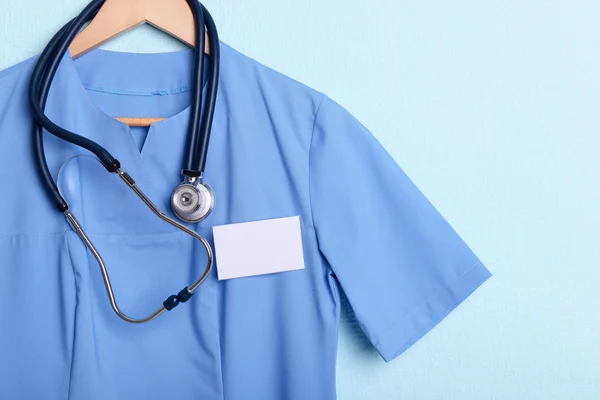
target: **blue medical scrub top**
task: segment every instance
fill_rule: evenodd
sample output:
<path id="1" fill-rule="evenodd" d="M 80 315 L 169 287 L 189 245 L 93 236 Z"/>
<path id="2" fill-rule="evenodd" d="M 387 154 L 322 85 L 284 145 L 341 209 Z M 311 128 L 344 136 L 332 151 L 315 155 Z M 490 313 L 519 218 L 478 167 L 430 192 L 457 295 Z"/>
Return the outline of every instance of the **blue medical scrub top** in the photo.
<path id="1" fill-rule="evenodd" d="M 212 226 L 300 215 L 305 270 L 218 281 L 215 268 L 190 301 L 146 324 L 133 325 L 120 320 L 111 310 L 96 261 L 45 193 L 33 159 L 32 120 L 27 103 L 27 86 L 35 58 L 2 71 L 0 77 L 0 181 L 3 187 L 0 208 L 0 399 L 150 399 L 305 400 L 335 398 L 335 369 L 341 286 L 362 329 L 386 362 L 392 360 L 417 341 L 489 277 L 490 273 L 364 126 L 333 100 L 223 45 L 219 91 L 205 177 L 217 197 L 215 208 L 206 220 L 191 226 L 213 243 Z M 171 191 L 181 180 L 189 116 L 193 50 L 160 54 L 133 54 L 96 50 L 74 61 L 66 54 L 51 88 L 46 114 L 61 126 L 100 143 L 111 152 L 149 197 L 169 216 Z M 143 317 L 202 273 L 207 258 L 198 242 L 155 217 L 115 174 L 110 174 L 87 152 L 45 132 L 44 141 L 49 166 L 72 210 L 104 258 L 121 308 L 132 317 Z M 114 117 L 168 117 L 148 128 L 129 128 Z"/>

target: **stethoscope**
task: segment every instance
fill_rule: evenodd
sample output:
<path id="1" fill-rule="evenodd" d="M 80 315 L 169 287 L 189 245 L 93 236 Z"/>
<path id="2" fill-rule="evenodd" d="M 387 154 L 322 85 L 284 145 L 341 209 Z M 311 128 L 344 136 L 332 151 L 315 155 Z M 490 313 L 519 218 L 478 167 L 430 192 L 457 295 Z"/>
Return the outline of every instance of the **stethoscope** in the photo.
<path id="1" fill-rule="evenodd" d="M 35 156 L 40 175 L 48 194 L 93 255 L 99 265 L 106 290 L 113 311 L 122 319 L 131 323 L 140 323 L 147 322 L 189 300 L 193 293 L 207 277 L 212 267 L 213 253 L 207 240 L 192 230 L 161 212 L 136 184 L 133 178 L 122 169 L 120 163 L 104 148 L 94 141 L 62 128 L 48 119 L 44 112 L 49 89 L 60 62 L 72 41 L 84 24 L 93 18 L 103 4 L 105 0 L 94 0 L 75 18 L 68 23 L 54 36 L 39 57 L 32 73 L 29 88 L 29 103 L 33 116 L 37 122 L 34 128 L 34 138 Z M 109 172 L 116 173 L 156 216 L 196 239 L 202 244 L 207 254 L 207 262 L 203 274 L 192 284 L 183 288 L 178 294 L 169 296 L 158 309 L 148 316 L 141 319 L 132 318 L 124 314 L 118 307 L 105 264 L 99 253 L 69 209 L 68 204 L 62 196 L 49 170 L 45 156 L 42 134 L 44 129 L 59 138 L 91 151 Z M 199 222 L 209 215 L 214 205 L 214 194 L 208 185 L 203 182 L 203 177 L 213 116 L 215 107 L 219 74 L 219 43 L 217 31 L 213 19 L 204 6 L 194 0 L 187 0 L 195 19 L 195 58 L 190 123 L 187 141 L 187 153 L 182 171 L 183 181 L 175 189 L 171 197 L 172 210 L 177 217 L 186 222 Z M 209 73 L 207 82 L 206 103 L 202 112 L 202 96 L 203 63 L 205 43 L 205 28 L 209 38 L 210 54 Z"/>

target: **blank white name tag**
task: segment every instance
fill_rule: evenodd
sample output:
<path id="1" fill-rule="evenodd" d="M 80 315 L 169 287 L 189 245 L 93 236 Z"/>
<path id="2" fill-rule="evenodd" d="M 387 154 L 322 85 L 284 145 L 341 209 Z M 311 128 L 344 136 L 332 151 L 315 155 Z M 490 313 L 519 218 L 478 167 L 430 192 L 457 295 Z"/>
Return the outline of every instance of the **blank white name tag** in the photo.
<path id="1" fill-rule="evenodd" d="M 299 216 L 216 226 L 213 227 L 218 278 L 220 280 L 304 269 L 304 262 L 300 222 Z"/>

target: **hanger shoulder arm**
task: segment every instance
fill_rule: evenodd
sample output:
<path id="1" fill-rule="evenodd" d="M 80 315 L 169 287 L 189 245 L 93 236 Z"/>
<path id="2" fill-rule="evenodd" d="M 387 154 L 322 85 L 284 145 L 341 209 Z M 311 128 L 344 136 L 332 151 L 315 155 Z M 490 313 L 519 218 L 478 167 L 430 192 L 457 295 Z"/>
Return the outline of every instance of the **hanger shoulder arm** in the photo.
<path id="1" fill-rule="evenodd" d="M 118 0 L 106 0 L 106 2 L 94 18 L 74 39 L 69 48 L 72 57 L 76 58 L 104 43 L 124 32 L 145 23 L 145 9 L 142 1 L 138 0 L 130 0 L 125 2 Z"/>
<path id="2" fill-rule="evenodd" d="M 193 47 L 195 46 L 195 24 L 193 15 L 189 6 L 185 0 L 149 0 L 146 5 L 146 22 L 168 34 Z M 209 55 L 208 35 L 205 35 L 205 53 Z"/>

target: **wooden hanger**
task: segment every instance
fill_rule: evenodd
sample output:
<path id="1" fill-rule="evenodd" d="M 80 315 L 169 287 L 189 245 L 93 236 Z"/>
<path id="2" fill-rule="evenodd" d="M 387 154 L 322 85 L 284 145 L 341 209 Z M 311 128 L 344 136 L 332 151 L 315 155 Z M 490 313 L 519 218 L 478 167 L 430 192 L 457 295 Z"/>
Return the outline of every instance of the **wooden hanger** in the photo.
<path id="1" fill-rule="evenodd" d="M 186 0 L 107 0 L 92 20 L 74 39 L 69 48 L 71 56 L 75 59 L 115 37 L 138 26 L 147 23 L 191 46 L 195 46 L 195 27 L 193 15 Z M 131 126 L 148 126 L 165 118 L 150 118 L 120 117 L 116 119 Z M 206 34 L 205 47 L 205 53 L 209 55 L 209 45 L 208 38 Z"/>

